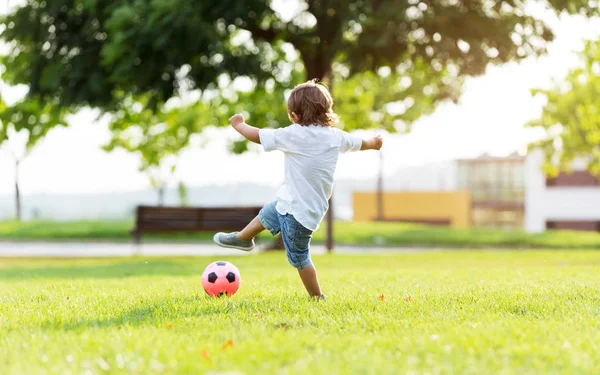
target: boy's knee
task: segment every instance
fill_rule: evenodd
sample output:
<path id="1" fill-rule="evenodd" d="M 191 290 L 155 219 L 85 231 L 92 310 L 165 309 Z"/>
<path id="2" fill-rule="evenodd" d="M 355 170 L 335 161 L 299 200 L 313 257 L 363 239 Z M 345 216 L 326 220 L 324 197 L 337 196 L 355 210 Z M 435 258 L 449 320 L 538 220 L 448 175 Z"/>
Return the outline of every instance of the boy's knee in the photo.
<path id="1" fill-rule="evenodd" d="M 294 268 L 298 269 L 302 269 L 312 266 L 312 261 L 310 255 L 308 251 L 304 252 L 294 252 L 286 251 L 288 261 Z"/>
<path id="2" fill-rule="evenodd" d="M 288 261 L 294 268 L 303 269 L 311 266 L 312 264 L 310 253 L 310 241 L 312 236 L 312 232 L 304 227 L 299 223 L 290 215 L 286 215 L 282 223 L 282 235 L 286 250 Z"/>
<path id="3" fill-rule="evenodd" d="M 273 236 L 277 235 L 280 231 L 280 227 L 279 223 L 278 214 L 276 210 L 276 202 L 270 202 L 264 206 L 258 214 L 258 218 L 264 228 L 268 230 Z"/>

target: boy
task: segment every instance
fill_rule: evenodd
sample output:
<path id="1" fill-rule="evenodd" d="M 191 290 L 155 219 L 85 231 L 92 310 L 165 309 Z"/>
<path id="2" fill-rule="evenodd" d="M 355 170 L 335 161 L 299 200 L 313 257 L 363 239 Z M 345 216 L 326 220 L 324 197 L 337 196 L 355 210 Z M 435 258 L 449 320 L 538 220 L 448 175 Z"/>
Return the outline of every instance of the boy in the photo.
<path id="1" fill-rule="evenodd" d="M 289 263 L 296 268 L 305 287 L 311 296 L 324 299 L 318 280 L 316 270 L 312 263 L 309 251 L 310 241 L 313 233 L 318 227 L 328 209 L 328 201 L 332 193 L 335 170 L 340 153 L 370 149 L 379 150 L 382 145 L 382 137 L 376 137 L 366 140 L 354 136 L 334 127 L 338 117 L 333 111 L 333 100 L 327 89 L 313 80 L 297 86 L 290 95 L 288 102 L 288 115 L 293 124 L 287 127 L 278 129 L 259 129 L 245 123 L 244 117 L 238 113 L 229 119 L 232 127 L 247 139 L 263 146 L 266 151 L 279 150 L 284 152 L 285 156 L 284 164 L 285 182 L 278 192 L 276 201 L 266 204 L 257 217 L 253 220 L 240 232 L 228 233 L 217 233 L 214 237 L 214 242 L 221 246 L 250 252 L 254 247 L 254 237 L 267 228 L 273 235 L 281 232 Z"/>

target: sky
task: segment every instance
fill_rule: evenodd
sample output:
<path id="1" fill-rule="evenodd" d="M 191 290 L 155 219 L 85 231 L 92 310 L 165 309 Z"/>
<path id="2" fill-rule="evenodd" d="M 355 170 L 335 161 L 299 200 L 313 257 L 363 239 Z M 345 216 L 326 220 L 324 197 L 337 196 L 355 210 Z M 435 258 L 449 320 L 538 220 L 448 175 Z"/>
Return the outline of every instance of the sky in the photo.
<path id="1" fill-rule="evenodd" d="M 550 45 L 548 54 L 538 59 L 531 58 L 521 62 L 489 67 L 485 75 L 468 79 L 459 104 L 444 103 L 434 113 L 417 121 L 409 135 L 385 135 L 383 152 L 385 173 L 392 174 L 400 168 L 455 159 L 476 157 L 483 153 L 502 156 L 516 151 L 524 152 L 528 143 L 542 135 L 536 129 L 525 129 L 523 125 L 541 113 L 544 100 L 530 96 L 530 89 L 538 87 L 550 87 L 553 81 L 565 76 L 569 68 L 577 64 L 577 51 L 582 49 L 584 39 L 600 38 L 600 19 L 587 20 L 581 17 L 567 16 L 558 17 L 545 12 L 542 16 L 556 33 L 556 40 Z M 93 110 L 83 110 L 71 118 L 69 128 L 55 128 L 38 144 L 21 164 L 20 175 L 21 188 L 24 194 L 43 193 L 89 193 L 138 190 L 149 187 L 148 177 L 138 172 L 139 158 L 121 151 L 106 153 L 99 147 L 109 139 L 106 120 L 95 122 L 96 114 Z M 227 150 L 228 140 L 239 137 L 232 128 L 210 128 L 192 140 L 192 146 L 182 153 L 175 178 L 190 186 L 209 184 L 224 184 L 248 181 L 269 184 L 280 184 L 283 180 L 283 155 L 277 152 L 265 153 L 258 146 L 252 147 L 250 152 L 240 156 L 230 155 Z M 371 151 L 342 155 L 337 170 L 337 178 L 374 179 L 379 161 L 378 153 Z M 11 150 L 18 149 L 17 142 L 0 148 L 0 195 L 12 194 L 14 187 L 14 163 Z M 0 81 L 0 91 L 7 101 L 16 100 L 23 94 L 22 90 L 7 87 Z M 6 0 L 0 0 L 0 12 L 6 11 Z M 360 135 L 369 136 L 374 134 L 362 131 Z"/>

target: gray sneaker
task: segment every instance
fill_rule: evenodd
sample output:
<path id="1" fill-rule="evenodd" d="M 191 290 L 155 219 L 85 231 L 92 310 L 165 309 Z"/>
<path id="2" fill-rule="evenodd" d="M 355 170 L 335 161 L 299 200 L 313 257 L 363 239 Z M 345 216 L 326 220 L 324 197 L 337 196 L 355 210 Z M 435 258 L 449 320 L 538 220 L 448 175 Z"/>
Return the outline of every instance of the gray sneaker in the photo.
<path id="1" fill-rule="evenodd" d="M 237 240 L 236 236 L 238 232 L 228 233 L 219 232 L 214 236 L 213 241 L 218 245 L 222 247 L 238 249 L 244 251 L 249 251 L 248 252 L 253 250 L 255 245 L 253 240 Z"/>

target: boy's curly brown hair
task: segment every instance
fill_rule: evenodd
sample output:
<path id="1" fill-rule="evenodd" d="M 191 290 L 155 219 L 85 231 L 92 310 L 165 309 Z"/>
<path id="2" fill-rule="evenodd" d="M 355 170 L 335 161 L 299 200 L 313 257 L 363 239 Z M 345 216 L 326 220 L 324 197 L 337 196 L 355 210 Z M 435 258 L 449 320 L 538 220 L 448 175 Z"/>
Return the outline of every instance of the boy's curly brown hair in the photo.
<path id="1" fill-rule="evenodd" d="M 316 80 L 311 80 L 298 85 L 292 91 L 288 100 L 288 116 L 294 122 L 304 126 L 311 125 L 332 126 L 339 120 L 339 116 L 333 112 L 333 99 L 327 88 Z"/>

